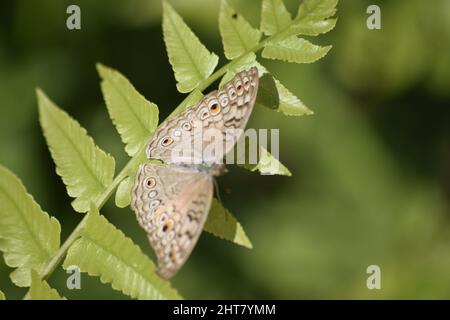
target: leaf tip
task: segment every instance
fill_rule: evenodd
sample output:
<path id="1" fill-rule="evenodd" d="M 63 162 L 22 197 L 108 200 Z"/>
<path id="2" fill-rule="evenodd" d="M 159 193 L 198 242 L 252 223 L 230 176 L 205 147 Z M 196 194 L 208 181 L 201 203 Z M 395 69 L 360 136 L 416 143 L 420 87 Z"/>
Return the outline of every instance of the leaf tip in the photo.
<path id="1" fill-rule="evenodd" d="M 249 241 L 251 240 L 247 239 L 248 241 L 244 243 L 242 243 L 242 246 L 250 250 L 254 249 L 253 248 L 253 244 Z"/>
<path id="2" fill-rule="evenodd" d="M 98 61 L 95 65 L 98 73 L 100 76 L 101 77 L 103 78 L 104 72 L 110 68 L 107 67 L 103 64 L 99 62 Z"/>
<path id="3" fill-rule="evenodd" d="M 36 95 L 38 102 L 39 107 L 43 101 L 43 100 L 48 99 L 47 95 L 45 93 L 40 87 L 36 87 L 35 90 Z"/>
<path id="4" fill-rule="evenodd" d="M 170 3 L 166 0 L 161 0 L 162 7 L 163 9 L 163 13 L 168 10 L 173 10 L 173 8 Z"/>
<path id="5" fill-rule="evenodd" d="M 36 87 L 35 91 L 36 93 L 37 102 L 38 106 L 39 115 L 41 118 L 44 111 L 44 109 L 48 109 L 52 102 L 48 96 L 46 94 L 40 87 Z"/>

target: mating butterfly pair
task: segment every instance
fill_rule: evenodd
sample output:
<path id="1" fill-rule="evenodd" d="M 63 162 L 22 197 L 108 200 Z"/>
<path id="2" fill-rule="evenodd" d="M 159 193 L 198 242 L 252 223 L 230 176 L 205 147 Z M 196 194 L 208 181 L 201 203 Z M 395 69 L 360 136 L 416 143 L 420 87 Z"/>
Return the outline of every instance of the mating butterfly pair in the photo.
<path id="1" fill-rule="evenodd" d="M 229 144 L 219 152 L 212 154 L 201 163 L 181 161 L 173 156 L 174 148 L 189 144 L 197 138 L 198 129 L 214 128 L 219 130 L 225 143 L 227 129 L 244 129 L 252 111 L 257 95 L 259 78 L 257 69 L 253 67 L 247 71 L 242 71 L 219 89 L 208 94 L 198 103 L 192 106 L 173 118 L 169 118 L 160 125 L 146 148 L 147 158 L 162 160 L 165 165 L 149 164 L 140 165 L 132 192 L 132 207 L 142 228 L 146 231 L 151 245 L 156 253 L 158 264 L 158 273 L 165 278 L 172 278 L 188 258 L 201 233 L 209 211 L 213 195 L 213 178 L 223 172 L 222 158 L 234 146 Z M 188 139 L 181 139 L 182 135 Z"/>

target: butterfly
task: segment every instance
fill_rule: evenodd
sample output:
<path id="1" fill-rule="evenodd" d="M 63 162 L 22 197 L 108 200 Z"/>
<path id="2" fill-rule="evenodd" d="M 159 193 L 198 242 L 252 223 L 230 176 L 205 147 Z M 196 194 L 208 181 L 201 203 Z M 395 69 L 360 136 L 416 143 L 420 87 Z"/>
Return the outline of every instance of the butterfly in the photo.
<path id="1" fill-rule="evenodd" d="M 219 89 L 213 91 L 206 95 L 197 103 L 175 116 L 164 121 L 158 128 L 146 147 L 147 159 L 158 159 L 163 161 L 164 165 L 149 163 L 140 165 L 133 185 L 131 206 L 141 227 L 146 231 L 150 244 L 154 250 L 157 258 L 159 275 L 167 279 L 173 277 L 188 259 L 203 229 L 212 202 L 214 187 L 214 177 L 224 173 L 225 167 L 222 163 L 223 157 L 235 146 L 230 142 L 228 133 L 230 129 L 244 129 L 252 112 L 258 90 L 259 77 L 257 68 L 253 67 L 248 70 L 239 72 Z M 216 133 L 214 141 L 223 147 L 205 156 L 201 151 L 211 147 L 212 141 L 205 141 L 201 135 L 206 130 L 212 130 Z M 175 150 L 184 151 L 183 148 L 187 150 L 184 156 L 175 156 Z M 200 148 L 191 147 L 200 138 Z"/>

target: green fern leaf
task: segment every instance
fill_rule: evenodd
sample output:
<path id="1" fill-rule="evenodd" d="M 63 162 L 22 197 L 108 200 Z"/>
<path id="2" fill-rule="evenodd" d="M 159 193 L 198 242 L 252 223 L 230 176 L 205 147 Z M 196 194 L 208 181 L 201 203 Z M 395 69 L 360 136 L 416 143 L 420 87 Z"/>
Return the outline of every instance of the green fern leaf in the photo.
<path id="1" fill-rule="evenodd" d="M 150 102 L 143 97 L 122 74 L 117 71 L 97 63 L 97 70 L 102 79 L 101 86 L 105 102 L 110 116 L 120 135 L 122 140 L 126 146 L 125 149 L 129 156 L 134 156 L 147 141 L 158 125 L 158 108 L 155 104 Z"/>
<path id="2" fill-rule="evenodd" d="M 107 221 L 105 217 L 101 216 L 96 208 L 92 206 L 81 237 L 70 248 L 64 262 L 64 268 L 74 265 L 78 266 L 82 272 L 86 272 L 90 275 L 95 276 L 99 276 L 102 283 L 111 283 L 113 289 L 120 291 L 134 298 L 145 299 L 176 299 L 180 298 L 179 294 L 170 286 L 170 283 L 157 276 L 155 272 L 156 268 L 152 262 L 131 239 L 127 237 L 113 225 Z"/>
<path id="3" fill-rule="evenodd" d="M 220 202 L 215 199 L 213 199 L 210 211 L 207 220 L 205 224 L 204 230 L 222 239 L 228 240 L 237 244 L 249 248 L 253 248 L 252 244 L 245 233 L 242 226 L 230 212 L 220 204 Z"/>
<path id="4" fill-rule="evenodd" d="M 263 49 L 262 54 L 263 58 L 276 59 L 283 60 L 288 62 L 303 63 L 311 63 L 316 61 L 326 55 L 331 48 L 331 46 L 326 46 L 324 47 L 312 44 L 312 43 L 306 40 L 295 36 L 292 36 L 284 40 L 276 43 L 270 43 Z"/>
<path id="5" fill-rule="evenodd" d="M 6 168 L 0 166 L 0 249 L 3 253 L 5 262 L 9 267 L 18 268 L 11 275 L 12 281 L 19 286 L 29 286 L 31 282 L 30 273 L 30 269 L 34 269 L 40 272 L 54 253 L 58 250 L 60 243 L 60 225 L 58 220 L 44 212 L 40 207 L 28 193 L 20 180 Z"/>
<path id="6" fill-rule="evenodd" d="M 210 53 L 193 32 L 189 28 L 182 19 L 167 1 L 163 1 L 163 33 L 169 60 L 173 68 L 177 82 L 177 87 L 178 91 L 185 93 L 189 92 L 196 88 L 201 82 L 209 77 L 217 65 L 218 61 L 218 56 L 213 53 Z"/>
<path id="7" fill-rule="evenodd" d="M 31 285 L 30 289 L 29 294 L 31 300 L 64 300 L 66 299 L 60 296 L 56 289 L 51 288 L 45 280 L 41 280 L 36 272 L 33 270 L 31 273 Z"/>
<path id="8" fill-rule="evenodd" d="M 261 25 L 260 29 L 267 35 L 273 35 L 285 29 L 290 25 L 291 21 L 291 16 L 284 4 L 282 0 L 263 0 L 262 4 L 261 21 Z"/>
<path id="9" fill-rule="evenodd" d="M 52 156 L 56 164 L 56 170 L 67 187 L 68 195 L 76 199 L 72 202 L 73 208 L 78 212 L 84 212 L 88 211 L 90 202 L 95 201 L 104 190 L 112 181 L 114 173 L 115 162 L 113 157 L 103 152 L 100 148 L 96 146 L 93 140 L 79 124 L 65 112 L 59 108 L 38 88 L 37 93 L 39 108 L 40 122 Z"/>
<path id="10" fill-rule="evenodd" d="M 308 19 L 314 21 L 318 21 L 329 18 L 335 14 L 337 10 L 336 7 L 338 3 L 338 0 L 303 0 L 299 7 L 298 12 L 296 19 L 300 20 L 303 19 Z"/>
<path id="11" fill-rule="evenodd" d="M 226 57 L 230 60 L 237 58 L 257 45 L 261 37 L 261 32 L 257 29 L 253 28 L 241 15 L 236 13 L 226 0 L 222 0 L 219 16 L 219 28 L 223 44 Z"/>
<path id="12" fill-rule="evenodd" d="M 6 298 L 3 292 L 0 290 L 0 300 L 6 300 Z"/>
<path id="13" fill-rule="evenodd" d="M 279 98 L 280 101 L 278 111 L 283 113 L 284 115 L 293 116 L 312 115 L 314 112 L 309 109 L 303 102 L 275 78 L 275 83 L 278 90 Z"/>
<path id="14" fill-rule="evenodd" d="M 293 116 L 310 115 L 314 113 L 297 97 L 275 78 L 273 78 L 278 91 L 279 103 L 277 111 L 289 116 Z M 242 63 L 238 64 L 233 68 L 225 74 L 221 81 L 221 86 L 227 81 L 232 78 L 233 78 L 236 73 L 245 69 L 245 70 L 255 65 L 258 69 L 260 77 L 261 77 L 268 72 L 266 68 L 258 62 L 253 59 L 253 61 L 250 56 L 248 60 Z M 267 107 L 266 103 L 263 105 Z"/>
<path id="15" fill-rule="evenodd" d="M 302 2 L 299 8 L 297 16 L 292 24 L 288 33 L 290 35 L 302 35 L 315 36 L 331 31 L 335 26 L 338 19 L 326 19 L 336 14 L 336 6 L 339 0 L 307 0 Z"/>
<path id="16" fill-rule="evenodd" d="M 278 79 L 274 78 L 275 84 L 277 88 L 278 92 L 279 100 L 279 105 L 277 110 L 285 115 L 292 116 L 312 115 L 313 113 L 304 103 L 284 86 Z M 260 75 L 264 75 L 268 72 L 266 68 L 262 65 L 256 61 L 255 65 L 258 69 Z"/>

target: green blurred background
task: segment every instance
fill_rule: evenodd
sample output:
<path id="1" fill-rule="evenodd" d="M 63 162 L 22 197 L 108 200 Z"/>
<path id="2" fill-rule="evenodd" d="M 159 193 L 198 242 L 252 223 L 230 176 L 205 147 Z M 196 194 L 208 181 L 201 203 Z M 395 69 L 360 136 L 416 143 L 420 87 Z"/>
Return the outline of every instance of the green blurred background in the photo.
<path id="1" fill-rule="evenodd" d="M 281 128 L 280 159 L 293 173 L 292 177 L 262 176 L 231 166 L 230 173 L 219 180 L 224 204 L 238 217 L 254 245 L 254 250 L 242 248 L 204 233 L 190 259 L 173 282 L 185 298 L 307 298 L 450 298 L 450 0 L 353 1 L 341 0 L 338 7 L 338 25 L 332 32 L 313 41 L 334 45 L 329 55 L 315 64 L 301 65 L 261 60 L 275 76 L 297 95 L 316 113 L 312 116 L 290 117 L 264 109 L 255 109 L 249 125 L 259 128 Z M 57 175 L 39 126 L 34 89 L 38 86 L 85 127 L 101 147 L 115 156 L 120 169 L 127 159 L 119 137 L 109 119 L 102 98 L 94 63 L 101 62 L 123 72 L 143 95 L 158 105 L 162 119 L 184 98 L 177 91 L 162 39 L 160 2 L 153 0 L 84 1 L 26 0 L 2 0 L 0 4 L 0 163 L 15 172 L 45 210 L 60 219 L 63 240 L 83 216 L 72 210 L 62 182 Z M 204 43 L 225 61 L 217 24 L 219 0 L 171 0 L 173 5 Z M 66 273 L 60 268 L 48 281 L 68 298 L 127 298 L 83 273 L 81 291 L 65 289 Z M 110 221 L 120 228 L 153 257 L 152 252 L 130 209 L 118 210 L 111 200 L 102 211 Z M 229 2 L 255 26 L 259 25 L 260 1 L 236 0 Z M 11 271 L 0 259 L 0 287 L 9 298 L 21 298 L 26 291 L 12 286 L 8 276 Z M 81 8 L 82 30 L 69 32 L 65 25 L 68 4 L 78 4 Z M 369 4 L 381 5 L 382 30 L 368 30 L 366 9 Z M 373 263 L 381 267 L 381 290 L 368 290 L 366 268 Z M 285 1 L 292 14 L 296 11 L 299 0 Z"/>

